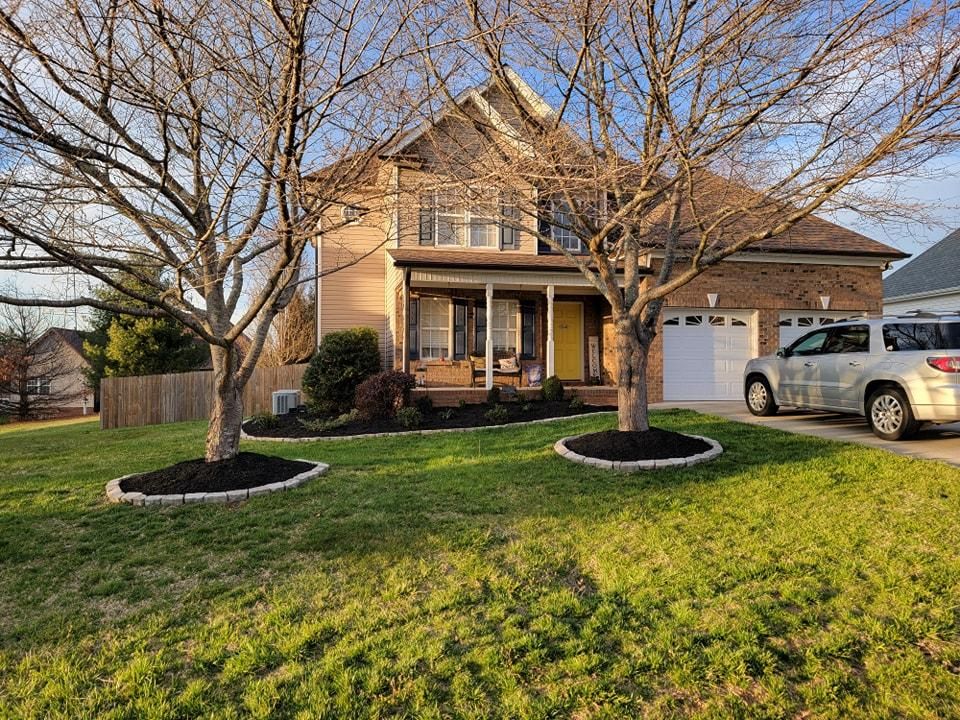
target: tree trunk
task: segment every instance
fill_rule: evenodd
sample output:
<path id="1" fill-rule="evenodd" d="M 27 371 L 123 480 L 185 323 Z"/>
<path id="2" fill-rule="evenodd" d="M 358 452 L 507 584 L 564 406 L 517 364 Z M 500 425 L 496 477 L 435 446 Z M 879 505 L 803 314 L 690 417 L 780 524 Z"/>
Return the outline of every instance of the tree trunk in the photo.
<path id="1" fill-rule="evenodd" d="M 243 416 L 242 393 L 243 387 L 236 377 L 239 361 L 236 346 L 223 347 L 211 345 L 211 356 L 213 368 L 213 399 L 210 420 L 206 439 L 205 458 L 206 462 L 213 462 L 235 458 L 239 452 L 241 425 Z"/>
<path id="2" fill-rule="evenodd" d="M 652 340 L 643 329 L 639 321 L 634 321 L 625 315 L 615 319 L 618 372 L 618 429 L 622 431 L 645 431 L 649 429 L 646 373 L 650 344 Z"/>

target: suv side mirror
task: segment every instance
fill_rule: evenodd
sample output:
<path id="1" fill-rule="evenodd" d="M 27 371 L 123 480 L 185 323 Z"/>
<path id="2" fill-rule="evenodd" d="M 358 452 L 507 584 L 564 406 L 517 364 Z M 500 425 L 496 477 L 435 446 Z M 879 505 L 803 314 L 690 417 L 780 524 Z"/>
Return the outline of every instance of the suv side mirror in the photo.
<path id="1" fill-rule="evenodd" d="M 785 347 L 780 347 L 776 352 L 776 356 L 781 358 L 785 358 L 789 356 L 789 350 Z"/>

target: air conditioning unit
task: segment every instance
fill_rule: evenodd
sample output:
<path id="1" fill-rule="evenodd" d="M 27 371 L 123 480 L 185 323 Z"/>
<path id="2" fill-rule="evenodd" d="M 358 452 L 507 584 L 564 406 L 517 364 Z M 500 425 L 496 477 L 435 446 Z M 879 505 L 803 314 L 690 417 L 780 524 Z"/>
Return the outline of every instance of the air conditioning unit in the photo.
<path id="1" fill-rule="evenodd" d="M 300 404 L 301 391 L 295 390 L 279 390 L 272 393 L 272 413 L 277 416 L 284 415 L 297 408 Z"/>

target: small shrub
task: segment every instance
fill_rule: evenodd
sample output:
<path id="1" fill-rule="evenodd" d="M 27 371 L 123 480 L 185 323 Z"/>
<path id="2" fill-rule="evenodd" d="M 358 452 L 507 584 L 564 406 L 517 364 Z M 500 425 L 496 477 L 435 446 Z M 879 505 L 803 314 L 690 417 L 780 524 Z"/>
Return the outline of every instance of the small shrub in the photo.
<path id="1" fill-rule="evenodd" d="M 411 391 L 415 386 L 415 379 L 412 375 L 399 371 L 385 371 L 372 376 L 364 381 L 356 390 L 356 407 L 359 412 L 360 416 L 368 420 L 387 419 L 393 418 L 398 410 L 409 404 L 409 396 Z"/>
<path id="2" fill-rule="evenodd" d="M 299 420 L 300 424 L 306 429 L 311 432 L 320 433 L 341 427 L 359 418 L 358 410 L 354 409 L 347 413 L 344 413 L 334 418 L 320 418 L 311 420 L 303 419 Z"/>
<path id="3" fill-rule="evenodd" d="M 421 426 L 423 415 L 418 407 L 403 407 L 396 411 L 395 418 L 398 424 L 407 429 L 415 429 Z"/>
<path id="4" fill-rule="evenodd" d="M 506 407 L 500 404 L 497 404 L 485 413 L 486 419 L 493 424 L 503 424 L 507 422 L 509 415 Z"/>
<path id="5" fill-rule="evenodd" d="M 453 419 L 454 413 L 453 408 L 446 408 L 438 413 L 439 419 L 444 422 L 448 422 Z"/>
<path id="6" fill-rule="evenodd" d="M 312 405 L 324 410 L 348 410 L 354 403 L 355 392 L 360 383 L 381 370 L 381 365 L 377 331 L 362 327 L 331 333 L 323 337 L 303 376 L 302 386 Z"/>
<path id="7" fill-rule="evenodd" d="M 462 399 L 461 398 L 458 402 L 458 407 L 461 409 L 466 408 L 467 404 L 466 400 Z"/>
<path id="8" fill-rule="evenodd" d="M 576 411 L 580 411 L 584 409 L 585 404 L 583 400 L 579 397 L 573 397 L 569 403 L 569 409 Z"/>
<path id="9" fill-rule="evenodd" d="M 500 402 L 501 393 L 501 389 L 497 386 L 493 385 L 487 392 L 486 401 L 489 404 L 496 404 Z"/>
<path id="10" fill-rule="evenodd" d="M 271 413 L 267 412 L 256 413 L 251 419 L 250 423 L 252 426 L 262 430 L 278 428 L 280 424 L 279 418 Z"/>
<path id="11" fill-rule="evenodd" d="M 431 397 L 426 395 L 416 399 L 415 406 L 423 416 L 429 415 L 433 410 L 434 405 Z"/>
<path id="12" fill-rule="evenodd" d="M 531 402 L 525 402 L 521 407 L 521 411 L 526 413 L 530 412 L 533 408 L 533 406 Z"/>
<path id="13" fill-rule="evenodd" d="M 554 375 L 544 380 L 541 389 L 541 394 L 544 400 L 549 401 L 561 401 L 564 396 L 564 387 L 558 377 Z"/>
<path id="14" fill-rule="evenodd" d="M 11 422 L 10 416 L 8 415 L 0 415 L 0 425 L 5 425 Z"/>

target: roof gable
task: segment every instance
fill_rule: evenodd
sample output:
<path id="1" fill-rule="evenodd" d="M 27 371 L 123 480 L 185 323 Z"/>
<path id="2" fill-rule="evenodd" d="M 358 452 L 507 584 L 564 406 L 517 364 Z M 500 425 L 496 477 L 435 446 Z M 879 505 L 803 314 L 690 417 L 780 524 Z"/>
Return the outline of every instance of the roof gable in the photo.
<path id="1" fill-rule="evenodd" d="M 893 273 L 884 280 L 884 297 L 888 299 L 944 291 L 960 287 L 960 228 L 948 235 L 942 240 Z"/>

